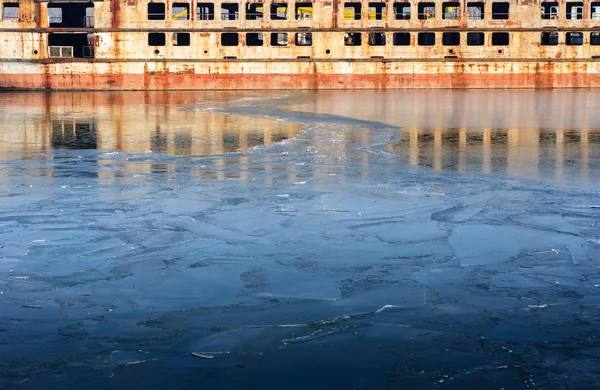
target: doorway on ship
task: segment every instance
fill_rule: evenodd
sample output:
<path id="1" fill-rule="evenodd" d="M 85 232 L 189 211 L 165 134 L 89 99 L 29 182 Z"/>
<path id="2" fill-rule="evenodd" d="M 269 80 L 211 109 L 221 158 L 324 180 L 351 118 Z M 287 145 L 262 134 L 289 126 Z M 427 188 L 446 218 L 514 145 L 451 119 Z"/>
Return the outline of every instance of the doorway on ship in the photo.
<path id="1" fill-rule="evenodd" d="M 68 28 L 94 28 L 94 7 L 93 2 L 71 1 L 63 0 L 65 1 L 54 1 L 48 4 L 48 9 L 49 27 Z"/>
<path id="2" fill-rule="evenodd" d="M 81 33 L 50 33 L 48 37 L 49 53 L 49 57 L 76 58 L 94 58 L 94 44 L 95 38 L 93 34 Z"/>

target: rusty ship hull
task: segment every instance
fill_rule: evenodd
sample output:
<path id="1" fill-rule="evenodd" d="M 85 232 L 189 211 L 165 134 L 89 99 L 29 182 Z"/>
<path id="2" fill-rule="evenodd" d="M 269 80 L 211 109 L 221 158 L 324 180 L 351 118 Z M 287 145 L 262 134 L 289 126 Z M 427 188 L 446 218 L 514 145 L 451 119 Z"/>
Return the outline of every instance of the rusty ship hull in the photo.
<path id="1" fill-rule="evenodd" d="M 489 3 L 460 1 L 355 1 L 349 2 L 320 0 L 296 2 L 250 0 L 237 2 L 219 0 L 201 3 L 166 0 L 97 0 L 93 2 L 78 0 L 1 0 L 0 89 L 49 90 L 169 90 L 297 89 L 515 88 L 595 88 L 600 86 L 600 3 L 584 2 L 502 1 Z"/>

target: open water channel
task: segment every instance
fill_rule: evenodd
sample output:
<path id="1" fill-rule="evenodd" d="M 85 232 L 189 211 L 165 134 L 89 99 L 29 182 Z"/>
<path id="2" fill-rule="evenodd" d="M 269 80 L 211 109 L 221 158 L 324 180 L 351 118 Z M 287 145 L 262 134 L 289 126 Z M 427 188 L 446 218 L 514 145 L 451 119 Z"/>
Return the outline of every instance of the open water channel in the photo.
<path id="1" fill-rule="evenodd" d="M 189 389 L 597 389 L 600 378 L 600 91 L 402 91 L 394 92 L 228 92 L 0 93 L 0 388 Z"/>

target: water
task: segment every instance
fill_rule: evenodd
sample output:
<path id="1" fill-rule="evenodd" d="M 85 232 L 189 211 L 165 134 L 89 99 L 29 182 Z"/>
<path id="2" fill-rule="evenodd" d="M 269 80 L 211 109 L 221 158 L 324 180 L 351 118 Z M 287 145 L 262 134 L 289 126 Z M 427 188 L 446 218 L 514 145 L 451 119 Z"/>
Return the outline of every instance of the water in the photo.
<path id="1" fill-rule="evenodd" d="M 7 93 L 0 95 L 0 366 L 0 388 L 46 388 L 367 389 L 426 388 L 449 389 L 593 389 L 600 380 L 599 308 L 600 298 L 600 201 L 598 188 L 600 169 L 600 93 L 592 91 L 406 91 L 398 92 Z"/>

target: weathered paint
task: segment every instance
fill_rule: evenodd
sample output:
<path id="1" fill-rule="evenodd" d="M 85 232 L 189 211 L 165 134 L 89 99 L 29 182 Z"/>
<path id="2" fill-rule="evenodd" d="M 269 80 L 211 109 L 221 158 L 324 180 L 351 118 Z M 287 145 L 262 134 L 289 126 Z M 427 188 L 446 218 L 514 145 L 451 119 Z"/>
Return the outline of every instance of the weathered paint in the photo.
<path id="1" fill-rule="evenodd" d="M 195 2 L 191 2 L 190 20 L 171 20 L 173 0 L 165 0 L 166 20 L 147 20 L 148 0 L 110 0 L 94 2 L 94 28 L 49 28 L 47 3 L 32 0 L 21 0 L 20 21 L 0 20 L 0 89 L 20 88 L 51 89 L 303 89 L 371 88 L 378 89 L 411 88 L 519 88 L 598 87 L 600 45 L 590 45 L 591 33 L 600 30 L 600 20 L 591 19 L 590 2 L 584 2 L 585 11 L 583 20 L 566 20 L 566 1 L 559 1 L 559 18 L 544 20 L 540 14 L 540 1 L 510 1 L 510 19 L 504 20 L 492 19 L 492 5 L 485 2 L 483 20 L 469 20 L 466 13 L 467 1 L 461 2 L 461 17 L 457 20 L 442 19 L 443 1 L 436 0 L 436 17 L 430 21 L 417 18 L 418 1 L 411 1 L 411 20 L 396 20 L 392 11 L 393 1 L 387 1 L 384 20 L 370 20 L 369 1 L 362 1 L 361 20 L 344 20 L 344 1 L 313 1 L 313 19 L 307 20 L 294 18 L 295 3 L 288 2 L 288 20 L 245 20 L 246 2 L 239 2 L 239 20 L 221 20 L 221 3 L 230 1 L 214 0 L 215 20 L 197 20 Z M 95 59 L 48 58 L 48 33 L 73 32 L 95 34 Z M 556 31 L 559 35 L 559 45 L 543 46 L 540 39 L 542 31 Z M 166 32 L 165 46 L 148 46 L 148 32 Z M 362 33 L 362 46 L 344 46 L 344 36 L 349 31 Z M 417 35 L 421 32 L 435 32 L 436 44 L 432 46 L 417 45 Z M 510 32 L 510 44 L 505 46 L 492 45 L 492 32 Z M 220 35 L 225 32 L 239 33 L 239 46 L 222 46 Z M 288 32 L 288 45 L 272 46 L 270 33 L 274 31 Z M 409 46 L 393 46 L 393 33 L 408 31 L 411 35 Z M 484 46 L 467 46 L 468 32 L 485 32 Z M 460 32 L 460 44 L 452 47 L 441 43 L 444 32 Z M 175 46 L 173 32 L 190 32 L 191 46 Z M 295 33 L 312 32 L 312 46 L 295 46 Z M 369 46 L 369 32 L 386 33 L 386 46 Z M 584 32 L 582 45 L 565 45 L 566 32 Z M 264 45 L 246 46 L 246 33 L 264 33 Z M 273 1 L 264 1 L 263 8 L 267 14 Z"/>

